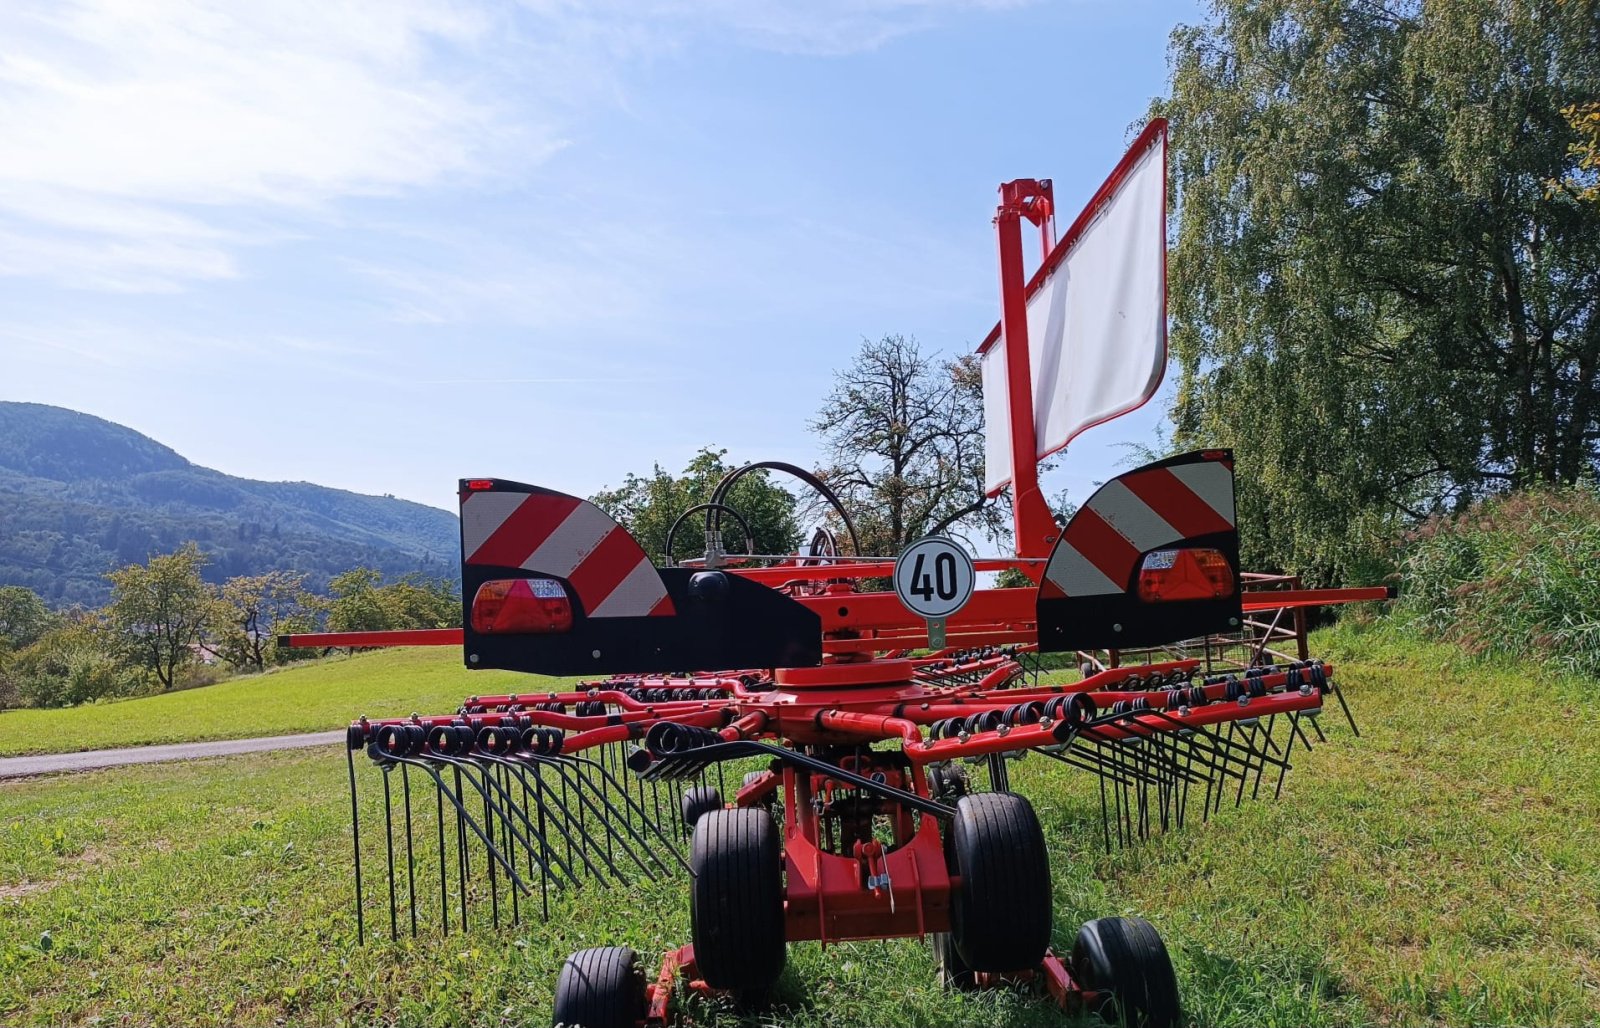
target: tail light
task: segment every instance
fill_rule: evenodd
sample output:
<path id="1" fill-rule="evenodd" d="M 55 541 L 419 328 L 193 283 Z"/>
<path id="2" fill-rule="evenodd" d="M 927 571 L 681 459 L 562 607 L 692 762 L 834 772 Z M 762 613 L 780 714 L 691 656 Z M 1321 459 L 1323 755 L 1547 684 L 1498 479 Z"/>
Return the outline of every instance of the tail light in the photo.
<path id="1" fill-rule="evenodd" d="M 1232 596 L 1236 588 L 1233 572 L 1226 558 L 1219 550 L 1208 548 L 1172 549 L 1153 551 L 1145 556 L 1139 573 L 1138 596 L 1145 602 L 1167 602 L 1187 600 L 1220 599 Z"/>
<path id="2" fill-rule="evenodd" d="M 557 580 L 542 578 L 528 579 L 500 579 L 487 581 L 480 585 L 474 597 L 471 613 L 471 625 L 474 631 L 483 634 L 563 633 L 571 629 L 573 622 L 572 608 L 564 587 Z"/>

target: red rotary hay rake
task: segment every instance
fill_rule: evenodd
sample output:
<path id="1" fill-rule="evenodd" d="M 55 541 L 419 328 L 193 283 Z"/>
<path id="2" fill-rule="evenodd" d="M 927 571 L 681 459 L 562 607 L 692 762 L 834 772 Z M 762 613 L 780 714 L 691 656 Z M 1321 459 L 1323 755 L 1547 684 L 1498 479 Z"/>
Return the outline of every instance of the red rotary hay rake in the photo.
<path id="1" fill-rule="evenodd" d="M 946 982 L 961 989 L 1033 980 L 1061 1003 L 1159 1027 L 1180 1022 L 1176 977 L 1156 929 L 1138 918 L 1105 917 L 1082 926 L 1070 954 L 1054 954 L 1048 840 L 1029 801 L 1011 789 L 1014 761 L 1026 754 L 1097 777 L 1104 846 L 1121 845 L 1281 787 L 1291 763 L 1324 737 L 1319 718 L 1330 695 L 1343 707 L 1330 666 L 1305 658 L 1272 663 L 1264 642 L 1232 672 L 1185 653 L 1117 667 L 1119 653 L 1239 635 L 1263 614 L 1386 595 L 1384 589 L 1247 592 L 1239 567 L 1231 452 L 1211 449 L 1155 462 L 1106 482 L 1063 528 L 1050 519 L 1037 490 L 1027 345 L 1006 354 L 1017 556 L 972 563 L 945 542 L 895 562 L 852 554 L 728 557 L 720 545 L 729 485 L 758 467 L 796 473 L 850 519 L 823 483 L 789 465 L 752 465 L 731 474 L 705 506 L 706 558 L 660 569 L 625 530 L 592 504 L 551 490 L 490 478 L 460 482 L 465 627 L 459 632 L 296 637 L 299 646 L 461 642 L 468 667 L 588 677 L 571 689 L 469 698 L 452 714 L 358 721 L 348 729 L 358 920 L 364 934 L 372 894 L 386 900 L 389 933 L 428 928 L 551 916 L 552 893 L 688 873 L 692 937 L 648 974 L 631 948 L 584 949 L 567 959 L 556 986 L 555 1023 L 603 1028 L 667 1023 L 683 990 L 718 992 L 758 1003 L 780 978 L 789 942 L 931 937 Z M 1020 287 L 1020 218 L 1048 225 L 1048 183 L 1010 183 L 1000 213 L 1005 338 L 1027 340 L 1027 290 Z M 375 891 L 364 874 L 355 751 L 364 751 L 382 779 L 384 882 Z M 973 589 L 973 572 L 1020 569 L 1038 588 Z M 1085 660 L 1081 682 L 1046 673 L 1049 653 Z M 861 581 L 893 576 L 899 591 L 859 591 Z"/>

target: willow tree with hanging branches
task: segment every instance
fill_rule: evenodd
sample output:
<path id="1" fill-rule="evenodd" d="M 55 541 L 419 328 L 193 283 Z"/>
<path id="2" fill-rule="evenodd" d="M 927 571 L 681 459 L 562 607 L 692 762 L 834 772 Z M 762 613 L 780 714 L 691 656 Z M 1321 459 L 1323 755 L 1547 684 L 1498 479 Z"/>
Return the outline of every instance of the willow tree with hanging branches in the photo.
<path id="1" fill-rule="evenodd" d="M 1321 578 L 1379 573 L 1385 544 L 1402 524 L 1523 484 L 1573 482 L 1595 472 L 1600 451 L 1600 214 L 1575 112 L 1600 99 L 1600 11 L 1592 0 L 1433 0 L 1427 1 L 1217 0 L 1204 24 L 1176 29 L 1170 44 L 1171 90 L 1152 110 L 1171 119 L 1176 236 L 1170 258 L 1171 341 L 1182 375 L 1173 413 L 1178 444 L 1233 445 L 1238 451 L 1240 517 L 1250 567 L 1294 569 Z"/>

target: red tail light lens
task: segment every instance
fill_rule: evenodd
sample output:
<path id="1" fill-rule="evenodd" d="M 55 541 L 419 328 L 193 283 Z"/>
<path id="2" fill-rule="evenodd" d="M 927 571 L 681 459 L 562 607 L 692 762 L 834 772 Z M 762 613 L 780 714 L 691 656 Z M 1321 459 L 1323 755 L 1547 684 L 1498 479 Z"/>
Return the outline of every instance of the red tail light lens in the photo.
<path id="1" fill-rule="evenodd" d="M 574 620 L 571 605 L 562 583 L 551 579 L 505 579 L 483 582 L 474 596 L 471 613 L 472 629 L 481 634 L 563 633 L 571 629 Z"/>
<path id="2" fill-rule="evenodd" d="M 1236 586 L 1232 570 L 1225 556 L 1216 549 L 1199 548 L 1153 551 L 1144 557 L 1139 576 L 1138 595 L 1144 602 L 1164 602 L 1225 598 L 1233 595 Z"/>

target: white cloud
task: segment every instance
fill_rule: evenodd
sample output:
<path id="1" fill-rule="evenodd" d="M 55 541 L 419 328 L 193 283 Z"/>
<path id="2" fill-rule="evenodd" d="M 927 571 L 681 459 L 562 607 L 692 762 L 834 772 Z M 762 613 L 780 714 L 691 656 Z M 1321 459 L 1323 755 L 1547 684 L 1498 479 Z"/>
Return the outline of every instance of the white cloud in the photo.
<path id="1" fill-rule="evenodd" d="M 339 201 L 518 181 L 563 145 L 560 131 L 596 104 L 616 103 L 626 66 L 696 45 L 742 45 L 793 52 L 832 54 L 869 49 L 962 9 L 1009 6 L 1017 0 L 5 0 L 0 15 L 0 275 L 38 277 L 81 288 L 128 292 L 176 291 L 193 282 L 237 277 L 240 248 L 313 233 L 345 213 Z M 390 274 L 413 304 L 409 318 L 454 317 L 435 294 Z M 478 296 L 492 304 L 515 303 L 509 295 Z"/>
<path id="2" fill-rule="evenodd" d="M 274 0 L 270 3 L 224 3 L 213 0 L 46 0 L 7 8 L 0 19 L 0 213 L 15 245 L 3 270 L 110 288 L 170 288 L 184 279 L 233 275 L 228 249 L 244 241 L 220 208 L 308 210 L 351 195 L 387 195 L 475 171 L 488 144 L 520 128 L 460 74 L 445 74 L 447 51 L 476 46 L 492 28 L 489 14 L 438 0 Z"/>

